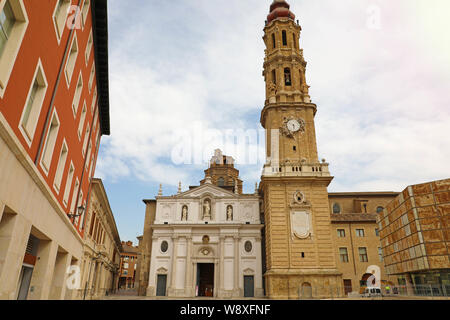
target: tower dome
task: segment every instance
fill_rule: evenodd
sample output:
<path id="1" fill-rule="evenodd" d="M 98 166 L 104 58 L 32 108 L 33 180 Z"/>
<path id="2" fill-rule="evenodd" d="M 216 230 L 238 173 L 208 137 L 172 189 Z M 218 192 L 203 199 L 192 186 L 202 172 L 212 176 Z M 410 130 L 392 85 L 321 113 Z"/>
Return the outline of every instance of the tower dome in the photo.
<path id="1" fill-rule="evenodd" d="M 270 12 L 267 18 L 268 23 L 280 17 L 286 17 L 295 20 L 295 15 L 288 9 L 290 9 L 290 5 L 284 0 L 274 0 L 270 7 Z"/>

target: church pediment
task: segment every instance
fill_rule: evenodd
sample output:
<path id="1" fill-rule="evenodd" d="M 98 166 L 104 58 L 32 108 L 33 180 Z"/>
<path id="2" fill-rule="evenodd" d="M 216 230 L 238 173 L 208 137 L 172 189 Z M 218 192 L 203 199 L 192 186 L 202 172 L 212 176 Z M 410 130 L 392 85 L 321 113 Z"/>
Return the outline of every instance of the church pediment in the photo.
<path id="1" fill-rule="evenodd" d="M 174 197 L 179 198 L 202 198 L 206 196 L 216 198 L 231 197 L 235 197 L 239 196 L 229 191 L 211 184 L 206 184 L 200 186 L 196 188 L 179 194 Z"/>

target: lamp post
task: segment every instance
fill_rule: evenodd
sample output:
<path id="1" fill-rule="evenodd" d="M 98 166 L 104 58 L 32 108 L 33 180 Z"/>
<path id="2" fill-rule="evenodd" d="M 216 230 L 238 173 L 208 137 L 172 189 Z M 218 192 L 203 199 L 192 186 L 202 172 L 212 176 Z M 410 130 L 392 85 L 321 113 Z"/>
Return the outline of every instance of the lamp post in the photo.
<path id="1" fill-rule="evenodd" d="M 68 216 L 70 219 L 74 219 L 80 216 L 82 216 L 85 210 L 85 207 L 83 206 L 79 206 L 77 209 L 77 214 L 73 214 L 69 213 Z"/>

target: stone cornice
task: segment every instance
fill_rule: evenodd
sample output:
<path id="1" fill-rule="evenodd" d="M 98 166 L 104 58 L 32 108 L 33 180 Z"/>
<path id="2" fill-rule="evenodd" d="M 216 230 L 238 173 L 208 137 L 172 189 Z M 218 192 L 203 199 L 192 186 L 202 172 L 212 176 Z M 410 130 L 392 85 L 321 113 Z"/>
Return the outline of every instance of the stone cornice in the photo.
<path id="1" fill-rule="evenodd" d="M 286 110 L 292 109 L 295 108 L 301 108 L 305 109 L 309 108 L 313 109 L 315 115 L 317 111 L 317 105 L 313 103 L 297 102 L 282 102 L 278 103 L 266 103 L 264 107 L 261 112 L 260 122 L 264 129 L 265 118 L 267 111 L 271 109 L 279 109 L 286 108 Z"/>

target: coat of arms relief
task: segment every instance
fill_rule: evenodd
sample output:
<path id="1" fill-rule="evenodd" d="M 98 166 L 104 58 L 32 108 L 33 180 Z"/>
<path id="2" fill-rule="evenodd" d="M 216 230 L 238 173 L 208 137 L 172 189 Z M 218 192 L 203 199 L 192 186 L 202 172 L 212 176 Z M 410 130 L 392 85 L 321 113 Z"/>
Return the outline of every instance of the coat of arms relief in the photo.
<path id="1" fill-rule="evenodd" d="M 296 191 L 293 195 L 293 200 L 290 205 L 291 211 L 290 217 L 291 225 L 291 236 L 300 239 L 307 239 L 311 237 L 312 233 L 312 227 L 311 204 L 306 199 L 304 195 L 301 191 Z"/>

